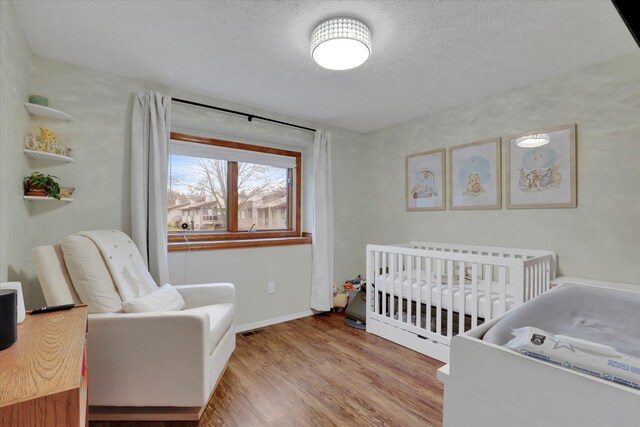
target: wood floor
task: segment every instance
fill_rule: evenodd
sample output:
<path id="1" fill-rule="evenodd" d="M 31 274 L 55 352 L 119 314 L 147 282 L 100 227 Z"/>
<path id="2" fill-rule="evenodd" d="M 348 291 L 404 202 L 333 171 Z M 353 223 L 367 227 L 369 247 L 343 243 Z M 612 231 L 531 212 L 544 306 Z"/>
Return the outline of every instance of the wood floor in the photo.
<path id="1" fill-rule="evenodd" d="M 247 337 L 238 334 L 237 347 L 226 372 L 199 422 L 92 422 L 91 427 L 123 427 L 288 426 L 441 426 L 443 391 L 442 384 L 436 380 L 436 371 L 442 363 L 373 335 L 347 326 L 343 323 L 343 316 L 338 313 L 308 317 L 264 328 L 264 332 Z"/>

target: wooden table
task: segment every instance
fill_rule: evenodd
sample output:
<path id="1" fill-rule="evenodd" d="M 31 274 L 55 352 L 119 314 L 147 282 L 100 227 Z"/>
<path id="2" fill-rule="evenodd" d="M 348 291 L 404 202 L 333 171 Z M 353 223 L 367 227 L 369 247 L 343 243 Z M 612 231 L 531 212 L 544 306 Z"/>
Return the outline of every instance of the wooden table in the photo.
<path id="1" fill-rule="evenodd" d="M 87 387 L 86 352 L 87 306 L 78 306 L 70 310 L 35 315 L 27 314 L 25 321 L 18 325 L 18 340 L 14 345 L 0 352 L 0 426 L 87 426 Z"/>

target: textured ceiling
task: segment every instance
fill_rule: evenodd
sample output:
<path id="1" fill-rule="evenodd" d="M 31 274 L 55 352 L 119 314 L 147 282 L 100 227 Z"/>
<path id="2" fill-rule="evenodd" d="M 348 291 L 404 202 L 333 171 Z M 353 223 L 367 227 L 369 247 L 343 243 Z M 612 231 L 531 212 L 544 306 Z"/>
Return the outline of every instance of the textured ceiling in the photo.
<path id="1" fill-rule="evenodd" d="M 130 77 L 153 81 L 244 104 L 361 132 L 368 132 L 571 70 L 639 50 L 610 1 L 565 1 L 129 1 L 16 1 L 15 5 L 33 53 L 54 59 Z M 317 22 L 331 15 L 350 15 L 362 18 L 370 25 L 373 35 L 373 55 L 360 69 L 338 72 L 321 69 L 311 60 L 309 49 L 311 31 Z"/>

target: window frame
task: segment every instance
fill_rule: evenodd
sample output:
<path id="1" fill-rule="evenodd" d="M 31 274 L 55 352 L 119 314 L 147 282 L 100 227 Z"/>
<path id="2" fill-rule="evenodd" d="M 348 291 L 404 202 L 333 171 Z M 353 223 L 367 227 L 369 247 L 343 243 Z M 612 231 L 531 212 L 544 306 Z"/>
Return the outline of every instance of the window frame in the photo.
<path id="1" fill-rule="evenodd" d="M 286 156 L 295 158 L 295 171 L 289 168 L 288 177 L 294 180 L 288 184 L 288 199 L 295 193 L 295 204 L 288 200 L 289 229 L 254 231 L 238 230 L 238 190 L 237 186 L 238 162 L 229 161 L 228 165 L 227 206 L 227 230 L 221 231 L 191 231 L 185 235 L 179 231 L 167 231 L 168 250 L 172 251 L 261 246 L 269 246 L 312 243 L 309 233 L 301 233 L 302 160 L 302 153 L 300 152 L 212 138 L 192 135 L 178 132 L 170 132 L 170 139 L 178 141 L 190 142 L 242 150 Z"/>

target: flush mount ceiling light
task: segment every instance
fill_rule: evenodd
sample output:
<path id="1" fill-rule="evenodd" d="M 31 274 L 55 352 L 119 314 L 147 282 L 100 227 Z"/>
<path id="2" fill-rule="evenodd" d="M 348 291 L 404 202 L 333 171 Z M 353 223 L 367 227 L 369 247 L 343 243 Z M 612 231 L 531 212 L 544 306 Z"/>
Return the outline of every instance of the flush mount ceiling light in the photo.
<path id="1" fill-rule="evenodd" d="M 550 142 L 550 138 L 548 134 L 543 133 L 541 134 L 533 134 L 520 137 L 516 139 L 516 145 L 523 148 L 532 148 L 542 146 Z"/>
<path id="2" fill-rule="evenodd" d="M 371 32 L 368 26 L 362 21 L 356 18 L 348 17 L 333 17 L 320 22 L 313 31 L 311 39 L 311 53 L 315 62 L 322 67 L 333 70 L 346 70 L 358 67 L 366 61 L 371 53 Z"/>

